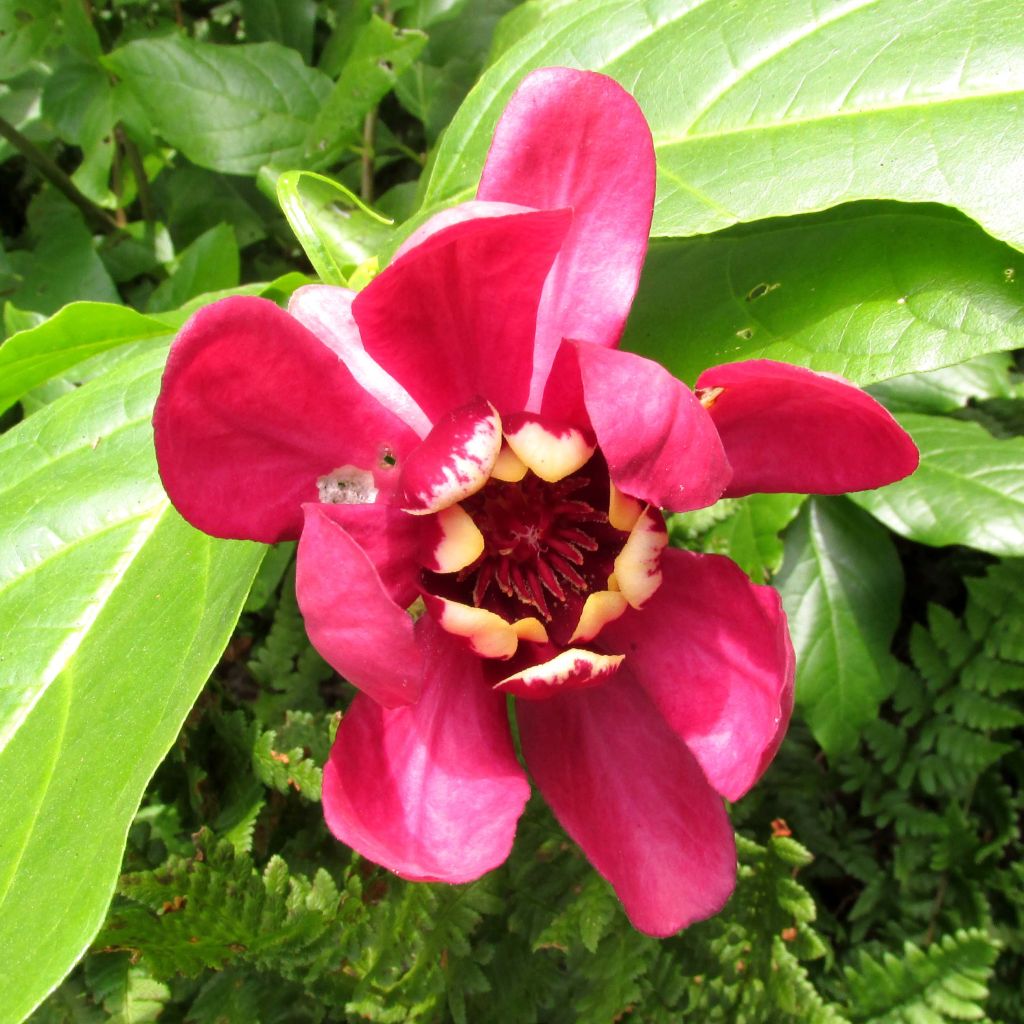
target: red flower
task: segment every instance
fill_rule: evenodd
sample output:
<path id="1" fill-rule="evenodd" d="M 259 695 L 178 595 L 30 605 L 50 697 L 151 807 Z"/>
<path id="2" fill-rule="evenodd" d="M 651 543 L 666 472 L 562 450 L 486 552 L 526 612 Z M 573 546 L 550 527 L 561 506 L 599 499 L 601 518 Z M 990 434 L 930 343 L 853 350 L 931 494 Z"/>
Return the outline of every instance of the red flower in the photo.
<path id="1" fill-rule="evenodd" d="M 653 209 L 655 166 L 651 134 L 636 102 L 608 77 L 565 69 L 544 69 L 529 76 L 509 103 L 495 135 L 476 199 L 424 224 L 362 294 L 319 285 L 297 291 L 286 313 L 265 300 L 232 297 L 203 309 L 184 327 L 171 352 L 154 418 L 160 473 L 177 509 L 197 527 L 213 535 L 271 542 L 299 537 L 297 592 L 311 640 L 325 658 L 361 690 L 341 724 L 324 780 L 324 814 L 336 837 L 408 879 L 464 882 L 503 862 L 530 789 L 511 742 L 506 696 L 513 693 L 525 764 L 564 827 L 613 886 L 639 930 L 663 935 L 720 910 L 734 886 L 734 844 L 722 797 L 735 801 L 760 777 L 782 739 L 792 705 L 793 657 L 779 598 L 770 587 L 754 586 L 729 559 L 667 549 L 661 509 L 684 511 L 754 491 L 838 492 L 879 486 L 912 472 L 918 457 L 912 443 L 878 403 L 846 382 L 782 364 L 756 360 L 708 370 L 691 390 L 646 358 L 615 350 L 640 274 Z M 427 610 L 415 621 L 405 610 L 419 597 Z"/>

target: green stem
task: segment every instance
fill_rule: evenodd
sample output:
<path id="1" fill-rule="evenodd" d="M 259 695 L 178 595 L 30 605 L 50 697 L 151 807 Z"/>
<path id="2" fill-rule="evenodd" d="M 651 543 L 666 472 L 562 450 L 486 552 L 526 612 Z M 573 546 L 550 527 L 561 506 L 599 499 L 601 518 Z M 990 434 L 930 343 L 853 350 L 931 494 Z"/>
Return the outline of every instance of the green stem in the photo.
<path id="1" fill-rule="evenodd" d="M 58 165 L 45 153 L 7 121 L 0 116 L 0 135 L 19 151 L 39 172 L 49 183 L 59 191 L 82 212 L 87 222 L 92 228 L 104 232 L 115 232 L 119 230 L 116 222 L 112 216 L 85 196 Z"/>

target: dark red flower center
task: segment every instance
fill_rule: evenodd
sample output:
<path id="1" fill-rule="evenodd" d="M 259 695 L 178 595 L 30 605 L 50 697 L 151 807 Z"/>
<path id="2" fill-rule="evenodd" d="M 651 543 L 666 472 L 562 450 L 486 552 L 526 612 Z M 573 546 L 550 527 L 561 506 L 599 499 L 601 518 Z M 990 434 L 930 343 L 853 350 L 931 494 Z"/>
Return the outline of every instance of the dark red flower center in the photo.
<path id="1" fill-rule="evenodd" d="M 454 575 L 428 574 L 427 589 L 441 596 L 495 612 L 510 623 L 533 615 L 541 620 L 554 643 L 566 644 L 575 629 L 588 593 L 607 589 L 609 575 L 629 534 L 608 524 L 610 482 L 604 461 L 598 455 L 574 474 L 550 484 L 531 473 L 515 484 L 492 478 L 483 489 L 461 503 L 484 537 L 484 550 L 475 562 Z"/>

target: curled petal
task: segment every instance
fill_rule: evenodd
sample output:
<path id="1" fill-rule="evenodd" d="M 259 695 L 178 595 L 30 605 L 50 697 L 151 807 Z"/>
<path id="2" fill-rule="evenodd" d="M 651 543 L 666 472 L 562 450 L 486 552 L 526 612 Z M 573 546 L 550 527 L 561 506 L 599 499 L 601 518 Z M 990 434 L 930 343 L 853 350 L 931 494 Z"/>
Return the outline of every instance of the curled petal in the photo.
<path id="1" fill-rule="evenodd" d="M 374 566 L 385 589 L 395 603 L 406 609 L 419 596 L 419 556 L 425 543 L 424 538 L 429 522 L 392 507 L 375 503 L 312 506 L 324 518 L 340 527 L 362 550 Z"/>
<path id="2" fill-rule="evenodd" d="M 470 200 L 445 209 L 435 214 L 413 231 L 395 252 L 394 259 L 398 259 L 417 247 L 440 231 L 453 225 L 480 218 L 490 218 L 518 213 L 533 212 L 532 208 L 511 203 Z"/>
<path id="3" fill-rule="evenodd" d="M 697 762 L 632 679 L 629 662 L 605 685 L 556 696 L 547 701 L 517 701 L 516 710 L 524 756 L 531 774 L 560 822 L 598 871 L 612 884 L 634 926 L 650 935 L 665 936 L 721 910 L 733 889 L 735 877 L 734 837 L 721 798 L 710 788 Z"/>
<path id="4" fill-rule="evenodd" d="M 352 308 L 366 351 L 383 369 L 400 382 L 432 422 L 482 394 L 503 413 L 524 408 L 531 378 L 537 310 L 543 284 L 573 216 L 566 210 L 547 210 L 469 219 L 441 229 L 397 259 L 356 296 Z"/>
<path id="5" fill-rule="evenodd" d="M 309 285 L 296 290 L 288 302 L 288 312 L 336 353 L 362 388 L 399 417 L 421 438 L 430 431 L 430 420 L 398 382 L 381 368 L 365 351 L 351 308 L 356 293 L 344 288 L 325 285 Z"/>
<path id="6" fill-rule="evenodd" d="M 398 501 L 408 511 L 417 514 L 435 512 L 460 502 L 480 490 L 489 479 L 502 445 L 501 420 L 493 406 L 483 399 L 478 398 L 442 417 L 424 441 L 409 454 L 401 474 Z"/>
<path id="7" fill-rule="evenodd" d="M 601 654 L 581 649 L 570 648 L 561 652 L 548 661 L 513 674 L 501 680 L 493 689 L 527 700 L 542 700 L 563 692 L 595 686 L 603 682 L 617 671 L 625 656 Z"/>
<path id="8" fill-rule="evenodd" d="M 599 446 L 606 458 L 613 483 L 623 491 L 655 506 L 675 511 L 686 511 L 711 505 L 720 497 L 731 476 L 723 447 L 711 418 L 692 392 L 657 363 L 637 355 L 580 343 L 576 345 L 586 406 Z"/>
<path id="9" fill-rule="evenodd" d="M 631 96 L 607 76 L 563 68 L 545 68 L 529 74 L 508 103 L 496 129 L 478 191 L 478 199 L 512 202 L 540 209 L 573 208 L 575 218 L 544 290 L 539 317 L 536 361 L 530 409 L 536 409 L 557 348 L 564 336 L 608 346 L 616 345 L 635 293 L 646 248 L 653 209 L 655 182 L 655 157 L 650 131 L 642 112 Z"/>
<path id="10" fill-rule="evenodd" d="M 318 500 L 318 480 L 341 468 L 362 473 L 383 495 L 394 489 L 398 474 L 394 466 L 418 441 L 414 432 L 359 385 L 334 352 L 293 318 L 266 299 L 233 296 L 201 309 L 186 323 L 172 346 L 154 413 L 155 446 L 161 478 L 174 505 L 191 524 L 214 536 L 272 542 L 297 538 L 302 526 L 301 503 Z"/>
<path id="11" fill-rule="evenodd" d="M 423 693 L 416 705 L 388 710 L 359 694 L 341 721 L 323 780 L 323 805 L 327 824 L 335 836 L 369 859 L 412 881 L 470 882 L 503 862 L 511 849 L 516 823 L 529 796 L 529 785 L 512 747 L 504 698 L 493 694 L 482 676 L 479 660 L 447 639 L 426 616 L 416 626 L 426 651 Z"/>
<path id="12" fill-rule="evenodd" d="M 741 570 L 726 557 L 669 549 L 662 555 L 663 586 L 640 613 L 630 613 L 604 629 L 601 642 L 607 649 L 628 651 L 630 672 L 654 702 L 663 716 L 695 755 L 711 785 L 730 800 L 738 800 L 754 783 L 771 761 L 784 733 L 792 710 L 794 658 L 779 595 L 771 588 L 752 584 Z"/>
<path id="13" fill-rule="evenodd" d="M 415 641 L 412 619 L 388 593 L 369 557 L 343 527 L 332 519 L 328 507 L 310 504 L 304 506 L 305 522 L 298 549 L 296 587 L 297 598 L 311 643 L 332 667 L 379 704 L 390 708 L 418 700 L 423 663 L 422 651 Z"/>
<path id="14" fill-rule="evenodd" d="M 787 492 L 833 494 L 879 487 L 910 475 L 918 465 L 918 450 L 909 436 L 877 401 L 851 383 L 799 367 L 767 360 L 753 360 L 714 367 L 699 376 L 696 387 L 706 393 L 705 401 L 725 447 L 734 474 L 725 495 L 735 497 L 757 492 Z"/>

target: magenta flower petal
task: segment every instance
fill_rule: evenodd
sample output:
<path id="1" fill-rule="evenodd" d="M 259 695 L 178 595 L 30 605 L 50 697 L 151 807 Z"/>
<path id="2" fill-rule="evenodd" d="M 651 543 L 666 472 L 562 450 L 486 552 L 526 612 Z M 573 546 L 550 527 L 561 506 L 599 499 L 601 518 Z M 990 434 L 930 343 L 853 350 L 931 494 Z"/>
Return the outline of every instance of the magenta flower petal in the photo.
<path id="1" fill-rule="evenodd" d="M 338 672 L 381 705 L 394 708 L 418 700 L 424 656 L 421 646 L 415 641 L 412 618 L 392 598 L 368 554 L 332 516 L 334 506 L 307 504 L 297 560 L 296 593 L 310 641 L 323 658 Z"/>
<path id="2" fill-rule="evenodd" d="M 665 509 L 683 511 L 704 507 L 717 501 L 731 477 L 723 446 L 711 418 L 692 392 L 657 363 L 637 355 L 583 343 L 576 344 L 586 407 L 599 445 L 607 460 L 612 480 L 620 490 Z"/>
<path id="3" fill-rule="evenodd" d="M 458 223 L 485 217 L 490 218 L 518 213 L 534 212 L 532 208 L 512 203 L 492 202 L 477 200 L 470 200 L 442 210 L 431 216 L 411 233 L 395 252 L 393 259 L 396 260 L 443 229 Z"/>
<path id="4" fill-rule="evenodd" d="M 378 503 L 364 504 L 315 505 L 306 510 L 308 515 L 314 508 L 322 516 L 342 529 L 362 550 L 378 573 L 385 590 L 392 600 L 403 609 L 412 604 L 419 595 L 419 567 L 417 563 L 426 539 L 432 535 L 427 522 L 422 519 L 408 515 L 399 509 Z"/>
<path id="5" fill-rule="evenodd" d="M 432 421 L 483 394 L 502 412 L 523 409 L 531 379 L 537 309 L 544 281 L 573 217 L 568 210 L 548 210 L 466 220 L 442 229 L 398 259 L 357 296 L 352 307 L 367 352 L 384 370 L 399 381 Z"/>
<path id="6" fill-rule="evenodd" d="M 693 756 L 666 723 L 628 672 L 629 658 L 617 676 L 603 685 L 542 701 L 516 703 L 523 752 L 530 772 L 562 825 L 595 867 L 612 884 L 635 928 L 652 935 L 665 936 L 721 910 L 734 887 L 735 853 L 733 834 L 721 798 L 710 788 Z"/>
<path id="7" fill-rule="evenodd" d="M 422 438 L 430 431 L 430 421 L 401 385 L 388 374 L 367 354 L 351 311 L 351 307 L 356 293 L 344 288 L 324 285 L 307 285 L 293 293 L 288 304 L 288 312 L 334 351 L 345 364 L 359 385 L 405 422 Z"/>
<path id="8" fill-rule="evenodd" d="M 333 352 L 304 327 L 268 300 L 235 296 L 202 309 L 185 325 L 172 346 L 154 414 L 155 444 L 161 479 L 176 508 L 193 526 L 215 536 L 271 542 L 298 538 L 302 525 L 301 503 L 318 500 L 318 480 L 345 465 L 358 468 L 379 490 L 395 484 L 398 475 L 381 460 L 384 452 L 400 460 L 419 440 L 409 427 L 363 390 Z"/>
<path id="9" fill-rule="evenodd" d="M 663 583 L 641 613 L 631 612 L 606 626 L 601 636 L 601 647 L 628 652 L 627 665 L 632 675 L 646 691 L 668 723 L 688 745 L 713 788 L 730 800 L 738 800 L 754 783 L 772 758 L 786 727 L 792 707 L 794 659 L 780 597 L 772 588 L 752 584 L 743 572 L 726 557 L 669 549 L 662 554 Z"/>
<path id="10" fill-rule="evenodd" d="M 918 450 L 907 434 L 875 399 L 848 382 L 799 367 L 767 360 L 751 360 L 712 368 L 701 374 L 696 385 L 720 434 L 734 474 L 725 494 L 734 498 L 752 493 L 790 492 L 832 494 L 876 488 L 905 477 L 918 467 Z"/>
<path id="11" fill-rule="evenodd" d="M 327 823 L 334 835 L 363 855 L 408 879 L 457 883 L 472 881 L 503 862 L 511 849 L 516 826 L 529 795 L 529 785 L 513 751 L 504 698 L 493 694 L 484 680 L 480 660 L 451 641 L 427 616 L 419 621 L 417 631 L 427 653 L 422 697 L 417 704 L 388 711 L 360 694 L 342 719 L 323 780 L 323 805 Z"/>
<path id="12" fill-rule="evenodd" d="M 527 76 L 510 100 L 498 124 L 477 193 L 479 199 L 510 202 L 540 209 L 568 207 L 574 211 L 574 221 L 546 285 L 539 317 L 534 380 L 530 408 L 536 411 L 551 364 L 562 338 L 569 337 L 609 346 L 617 344 L 634 295 L 644 258 L 653 211 L 655 180 L 655 155 L 650 130 L 637 102 L 610 77 L 565 68 L 544 68 Z"/>

